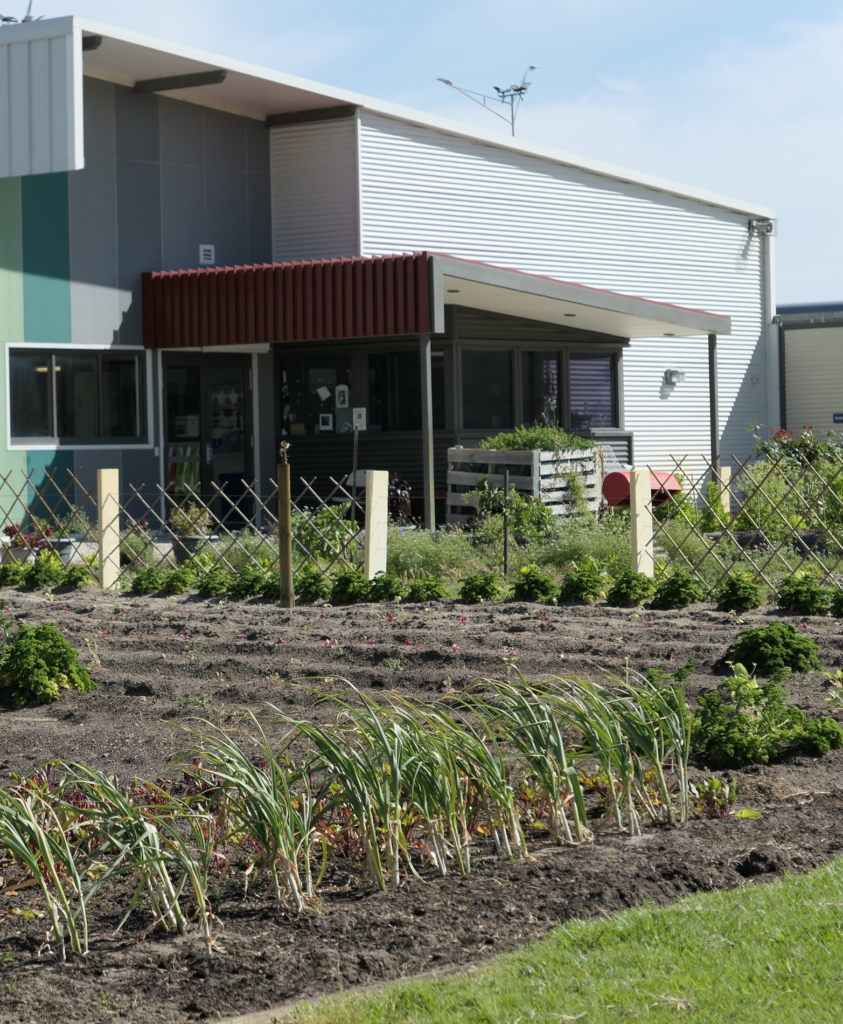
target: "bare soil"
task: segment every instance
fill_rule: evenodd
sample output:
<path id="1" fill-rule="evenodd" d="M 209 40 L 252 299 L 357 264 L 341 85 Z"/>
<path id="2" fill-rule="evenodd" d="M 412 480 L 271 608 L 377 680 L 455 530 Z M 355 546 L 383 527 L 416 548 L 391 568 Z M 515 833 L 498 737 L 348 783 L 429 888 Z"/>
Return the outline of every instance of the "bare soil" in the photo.
<path id="1" fill-rule="evenodd" d="M 329 873 L 318 909 L 299 915 L 277 911 L 263 889 L 253 886 L 244 900 L 242 873 L 231 873 L 214 901 L 225 951 L 207 961 L 197 932 L 182 938 L 155 935 L 141 912 L 115 937 L 126 899 L 105 897 L 94 913 L 90 955 L 61 965 L 34 956 L 44 939 L 44 922 L 9 915 L 10 909 L 39 906 L 33 890 L 0 893 L 0 1022 L 183 1022 L 240 1014 L 354 985 L 482 959 L 546 933 L 560 922 L 610 913 L 646 901 L 665 903 L 688 893 L 762 882 L 818 865 L 843 851 L 843 751 L 818 759 L 796 756 L 737 774 L 741 805 L 762 811 L 760 820 L 696 820 L 682 827 L 649 827 L 639 839 L 601 830 L 593 847 L 555 849 L 535 837 L 530 863 L 509 866 L 478 849 L 472 876 L 410 880 L 398 892 L 372 892 L 355 870 Z M 682 612 L 629 611 L 597 606 L 546 608 L 529 604 L 393 606 L 283 610 L 265 601 L 219 603 L 190 597 L 107 597 L 93 590 L 47 596 L 18 591 L 0 591 L 6 617 L 36 625 L 49 620 L 63 629 L 100 685 L 94 694 L 66 693 L 55 705 L 14 710 L 0 707 L 0 780 L 29 773 L 47 758 L 88 763 L 121 777 L 155 779 L 189 740 L 182 728 L 198 715 L 231 729 L 247 729 L 246 709 L 268 701 L 299 718 L 319 718 L 333 713 L 309 688 L 331 689 L 324 677 L 348 680 L 367 692 L 391 689 L 426 700 L 480 677 L 502 677 L 508 658 L 527 676 L 624 668 L 673 670 L 692 658 L 699 662 L 687 685 L 690 698 L 715 686 L 726 675 L 721 656 L 740 630 L 784 616 L 770 609 L 737 619 L 700 604 Z M 825 668 L 843 667 L 843 623 L 827 618 L 787 617 L 817 639 Z M 821 709 L 828 684 L 819 673 L 794 677 L 787 685 L 794 702 L 810 713 Z"/>

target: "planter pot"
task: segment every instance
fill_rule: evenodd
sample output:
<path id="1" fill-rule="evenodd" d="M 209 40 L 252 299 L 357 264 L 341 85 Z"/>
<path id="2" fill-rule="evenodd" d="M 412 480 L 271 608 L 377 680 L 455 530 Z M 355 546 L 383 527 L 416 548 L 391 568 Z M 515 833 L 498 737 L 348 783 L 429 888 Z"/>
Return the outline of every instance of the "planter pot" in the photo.
<path id="1" fill-rule="evenodd" d="M 174 535 L 172 539 L 172 554 L 178 564 L 188 561 L 196 552 L 201 545 L 207 542 L 219 539 L 217 535 Z"/>
<path id="2" fill-rule="evenodd" d="M 596 511 L 600 503 L 603 472 L 602 451 L 598 448 L 551 452 L 537 450 L 514 451 L 456 448 L 448 448 L 446 523 L 466 525 L 472 522 L 475 499 L 463 497 L 463 492 L 476 489 L 484 478 L 492 488 L 503 489 L 506 469 L 510 471 L 510 485 L 522 494 L 543 501 L 556 516 L 572 513 L 567 475 L 578 473 L 585 487 L 585 499 L 590 510 Z"/>
<path id="3" fill-rule="evenodd" d="M 98 555 L 98 546 L 96 542 L 72 539 L 63 539 L 53 543 L 52 548 L 66 566 L 87 564 L 85 559 Z"/>

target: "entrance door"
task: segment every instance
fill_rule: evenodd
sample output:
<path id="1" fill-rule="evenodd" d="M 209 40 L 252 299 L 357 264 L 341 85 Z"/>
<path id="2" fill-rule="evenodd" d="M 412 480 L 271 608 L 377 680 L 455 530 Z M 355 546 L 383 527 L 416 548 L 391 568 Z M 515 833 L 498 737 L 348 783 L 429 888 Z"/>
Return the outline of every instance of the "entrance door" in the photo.
<path id="1" fill-rule="evenodd" d="M 168 462 L 167 488 L 176 500 L 186 497 L 191 490 L 198 491 L 220 520 L 232 526 L 244 517 L 227 501 L 218 497 L 214 483 L 236 504 L 244 491 L 243 480 L 252 480 L 251 375 L 249 357 L 214 357 L 179 356 L 170 358 L 164 367 L 165 415 Z M 243 500 L 239 506 L 246 518 L 252 515 L 252 506 Z"/>

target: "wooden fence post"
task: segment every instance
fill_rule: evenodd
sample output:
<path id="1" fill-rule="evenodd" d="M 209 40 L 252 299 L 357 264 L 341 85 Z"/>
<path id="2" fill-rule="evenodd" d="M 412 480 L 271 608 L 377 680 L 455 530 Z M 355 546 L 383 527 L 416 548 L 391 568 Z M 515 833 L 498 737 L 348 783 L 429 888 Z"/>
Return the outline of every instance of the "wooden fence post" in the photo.
<path id="1" fill-rule="evenodd" d="M 279 559 L 279 573 L 280 581 L 279 596 L 282 607 L 293 608 L 295 604 L 295 598 L 293 578 L 291 497 L 290 468 L 288 458 L 289 443 L 282 440 L 279 452 L 280 461 L 277 466 L 278 533 Z"/>
<path id="2" fill-rule="evenodd" d="M 717 476 L 718 492 L 718 502 L 722 508 L 725 518 L 726 524 L 728 524 L 731 518 L 731 500 L 730 495 L 731 467 L 723 467 L 718 470 Z"/>
<path id="3" fill-rule="evenodd" d="M 649 468 L 642 470 L 632 470 L 630 474 L 630 501 L 631 523 L 632 567 L 634 571 L 653 577 L 654 571 L 652 500 Z"/>
<path id="4" fill-rule="evenodd" d="M 387 568 L 388 508 L 389 475 L 387 471 L 375 471 L 369 470 L 366 474 L 365 537 L 364 558 L 364 571 L 367 579 L 372 580 L 380 572 L 385 572 Z"/>
<path id="5" fill-rule="evenodd" d="M 98 469 L 97 474 L 99 581 L 102 590 L 112 590 L 116 588 L 120 571 L 120 536 L 119 469 Z"/>

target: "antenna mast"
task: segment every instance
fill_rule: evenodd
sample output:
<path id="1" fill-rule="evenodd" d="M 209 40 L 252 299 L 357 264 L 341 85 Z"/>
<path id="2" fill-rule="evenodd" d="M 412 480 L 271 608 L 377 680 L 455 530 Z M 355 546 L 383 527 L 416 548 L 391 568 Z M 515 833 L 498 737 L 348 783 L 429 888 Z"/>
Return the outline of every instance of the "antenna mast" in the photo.
<path id="1" fill-rule="evenodd" d="M 454 88 L 495 115 L 508 122 L 511 127 L 511 135 L 515 137 L 515 123 L 521 105 L 526 97 L 526 93 L 531 84 L 526 78 L 530 71 L 539 69 L 543 66 L 531 65 L 525 72 L 520 84 L 516 84 L 504 89 L 494 86 L 496 95 L 492 96 L 463 88 L 456 85 L 450 79 L 444 78 L 437 79 L 442 83 Z M 503 105 L 509 104 L 509 112 L 508 116 L 497 111 L 490 104 L 499 102 Z"/>

